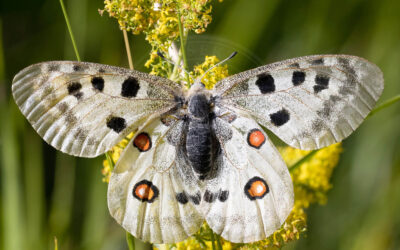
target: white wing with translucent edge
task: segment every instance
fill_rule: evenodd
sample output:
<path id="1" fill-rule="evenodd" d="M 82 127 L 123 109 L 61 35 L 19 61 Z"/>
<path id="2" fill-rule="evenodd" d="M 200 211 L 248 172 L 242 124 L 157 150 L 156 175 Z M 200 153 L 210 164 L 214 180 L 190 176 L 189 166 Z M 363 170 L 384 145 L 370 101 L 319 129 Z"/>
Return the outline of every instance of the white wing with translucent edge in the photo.
<path id="1" fill-rule="evenodd" d="M 105 152 L 135 129 L 151 115 L 158 115 L 171 109 L 175 104 L 174 99 L 180 88 L 178 84 L 166 79 L 131 70 L 93 63 L 62 61 L 40 63 L 27 67 L 15 76 L 12 87 L 14 99 L 21 110 L 33 127 L 45 141 L 60 151 L 73 155 L 87 157 L 94 157 Z"/>
<path id="2" fill-rule="evenodd" d="M 158 117 L 137 132 L 135 136 L 128 145 L 117 163 L 110 179 L 108 190 L 108 206 L 111 214 L 122 227 L 136 237 L 142 240 L 154 243 L 174 243 L 185 239 L 198 231 L 204 220 L 203 216 L 196 209 L 200 202 L 199 197 L 186 195 L 185 190 L 191 189 L 194 193 L 194 189 L 188 187 L 182 177 L 178 160 L 174 157 L 178 154 L 176 151 L 181 143 L 184 121 L 167 122 L 168 126 L 164 125 Z"/>
<path id="3" fill-rule="evenodd" d="M 294 196 L 291 178 L 287 168 L 276 148 L 274 147 L 261 127 L 253 120 L 238 116 L 233 122 L 229 123 L 217 117 L 214 124 L 217 137 L 221 145 L 222 152 L 216 162 L 219 172 L 216 178 L 207 181 L 202 201 L 203 213 L 207 222 L 213 231 L 232 242 L 251 242 L 261 240 L 267 237 L 280 227 L 284 222 L 292 209 Z"/>
<path id="4" fill-rule="evenodd" d="M 374 106 L 383 90 L 383 74 L 377 66 L 359 57 L 344 55 L 318 55 L 297 58 L 275 63 L 240 73 L 231 77 L 225 78 L 216 85 L 215 91 L 220 98 L 218 105 L 234 110 L 242 115 L 252 118 L 273 132 L 285 142 L 293 147 L 310 150 L 320 148 L 340 141 L 353 132 L 360 124 Z"/>

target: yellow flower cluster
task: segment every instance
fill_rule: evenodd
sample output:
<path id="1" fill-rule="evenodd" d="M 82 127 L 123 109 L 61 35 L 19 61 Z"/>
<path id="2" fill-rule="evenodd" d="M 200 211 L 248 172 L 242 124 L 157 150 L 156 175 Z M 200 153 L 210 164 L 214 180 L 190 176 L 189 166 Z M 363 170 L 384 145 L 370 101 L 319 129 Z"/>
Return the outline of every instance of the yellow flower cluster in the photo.
<path id="1" fill-rule="evenodd" d="M 332 188 L 330 180 L 332 173 L 339 160 L 340 154 L 342 151 L 342 147 L 340 143 L 337 143 L 325 148 L 318 150 L 312 157 L 295 169 L 291 171 L 292 179 L 294 184 L 296 201 L 302 202 L 302 207 L 307 208 L 312 203 L 326 204 L 327 198 L 327 191 Z M 287 147 L 281 150 L 281 152 L 288 166 L 294 165 L 294 162 L 311 153 L 308 151 L 304 151 Z"/>
<path id="2" fill-rule="evenodd" d="M 197 33 L 203 33 L 211 20 L 211 12 L 212 8 L 211 4 L 211 0 L 125 0 L 104 0 L 105 8 L 101 13 L 107 11 L 109 16 L 117 19 L 121 29 L 130 31 L 134 34 L 144 33 L 148 41 L 152 47 L 152 53 L 159 51 L 167 53 L 172 41 L 176 40 L 179 36 L 178 16 L 180 15 L 185 34 L 191 30 Z M 157 63 L 152 56 L 145 65 L 149 66 Z"/>
<path id="3" fill-rule="evenodd" d="M 115 164 L 118 160 L 123 150 L 128 144 L 130 140 L 133 136 L 133 133 L 131 133 L 111 149 L 108 153 L 111 157 L 111 164 Z M 108 159 L 104 159 L 106 160 L 103 160 L 103 167 L 101 171 L 104 177 L 102 178 L 103 182 L 107 182 L 108 183 L 114 166 L 110 166 L 110 163 Z"/>

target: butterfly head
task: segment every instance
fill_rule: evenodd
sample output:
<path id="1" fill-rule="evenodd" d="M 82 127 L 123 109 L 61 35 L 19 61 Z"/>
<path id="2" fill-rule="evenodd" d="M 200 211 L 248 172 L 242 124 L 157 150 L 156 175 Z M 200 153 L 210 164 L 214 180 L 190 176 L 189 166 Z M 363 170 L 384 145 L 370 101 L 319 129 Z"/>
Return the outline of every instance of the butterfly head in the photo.
<path id="1" fill-rule="evenodd" d="M 188 99 L 195 94 L 202 93 L 208 95 L 208 91 L 205 87 L 204 83 L 202 83 L 200 78 L 196 79 L 195 83 L 191 85 L 191 86 L 188 92 L 187 97 Z"/>

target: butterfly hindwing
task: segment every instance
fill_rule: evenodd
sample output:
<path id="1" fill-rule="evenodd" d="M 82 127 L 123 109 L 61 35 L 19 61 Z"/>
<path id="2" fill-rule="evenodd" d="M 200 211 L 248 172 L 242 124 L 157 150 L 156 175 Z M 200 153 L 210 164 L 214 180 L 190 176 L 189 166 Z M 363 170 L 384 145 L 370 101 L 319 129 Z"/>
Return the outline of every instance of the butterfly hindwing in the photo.
<path id="1" fill-rule="evenodd" d="M 15 101 L 34 128 L 46 141 L 57 149 L 69 154 L 86 157 L 93 157 L 105 152 L 135 129 L 151 115 L 159 115 L 171 109 L 174 105 L 175 92 L 180 90 L 179 85 L 171 81 L 139 72 L 100 64 L 63 61 L 59 61 L 36 64 L 26 68 L 17 74 L 14 79 L 12 88 Z"/>
<path id="2" fill-rule="evenodd" d="M 344 55 L 324 55 L 322 56 L 308 56 L 288 60 L 260 67 L 252 70 L 246 71 L 225 79 L 218 83 L 215 90 L 221 97 L 220 105 L 235 110 L 245 116 L 251 117 L 274 133 L 291 146 L 303 149 L 317 149 L 342 140 L 357 128 L 375 104 L 383 89 L 383 78 L 382 73 L 378 67 L 362 58 Z"/>
<path id="3" fill-rule="evenodd" d="M 228 126 L 227 121 L 217 118 L 214 124 L 216 135 L 221 145 L 221 152 L 215 163 L 219 174 L 214 178 L 206 181 L 203 197 L 203 213 L 207 222 L 213 231 L 232 242 L 250 242 L 263 239 L 279 228 L 286 219 L 293 206 L 293 189 L 291 179 L 287 168 L 276 148 L 272 144 L 265 133 L 257 123 L 250 119 L 238 116 Z M 226 131 L 227 126 L 230 131 Z"/>
<path id="4" fill-rule="evenodd" d="M 197 208 L 196 197 L 191 197 L 184 191 L 189 189 L 179 172 L 179 162 L 176 158 L 179 140 L 182 135 L 182 121 L 169 121 L 165 124 L 157 118 L 142 127 L 126 147 L 111 176 L 108 191 L 108 204 L 111 215 L 131 234 L 145 241 L 156 243 L 174 243 L 185 239 L 198 231 L 204 220 Z"/>

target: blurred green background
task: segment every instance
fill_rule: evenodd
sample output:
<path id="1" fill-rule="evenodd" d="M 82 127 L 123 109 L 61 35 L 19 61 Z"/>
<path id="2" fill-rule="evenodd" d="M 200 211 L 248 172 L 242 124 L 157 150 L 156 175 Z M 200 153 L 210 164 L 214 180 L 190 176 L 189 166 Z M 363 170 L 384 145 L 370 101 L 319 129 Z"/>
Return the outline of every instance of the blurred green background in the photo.
<path id="1" fill-rule="evenodd" d="M 54 249 L 54 237 L 58 237 L 59 249 L 127 249 L 124 230 L 113 221 L 108 213 L 106 199 L 107 185 L 102 182 L 101 170 L 103 157 L 95 159 L 79 159 L 61 153 L 44 143 L 21 114 L 10 96 L 12 78 L 18 71 L 31 64 L 51 60 L 75 60 L 74 54 L 59 3 L 55 0 L 29 0 L 9 1 L 1 0 L 0 5 L 0 133 L 1 170 L 0 203 L 0 249 Z M 213 20 L 204 34 L 200 35 L 191 34 L 188 42 L 188 57 L 190 65 L 201 63 L 206 55 L 216 55 L 222 59 L 234 51 L 239 51 L 238 56 L 229 62 L 229 71 L 233 73 L 283 59 L 312 54 L 345 53 L 363 57 L 377 64 L 385 74 L 385 89 L 379 102 L 400 93 L 400 1 L 378 0 L 226 0 L 221 3 L 215 2 L 213 6 Z M 327 206 L 315 205 L 308 209 L 309 225 L 307 236 L 286 247 L 296 249 L 400 249 L 400 104 L 396 104 L 381 111 L 368 120 L 344 142 L 344 152 L 332 178 L 333 188 L 329 194 Z M 98 10 L 104 8 L 101 0 L 65 0 L 71 23 L 82 60 L 120 66 L 128 67 L 122 33 L 114 19 L 99 15 Z M 150 48 L 141 36 L 129 35 L 135 68 L 141 71 L 150 71 L 142 66 L 147 59 Z"/>

